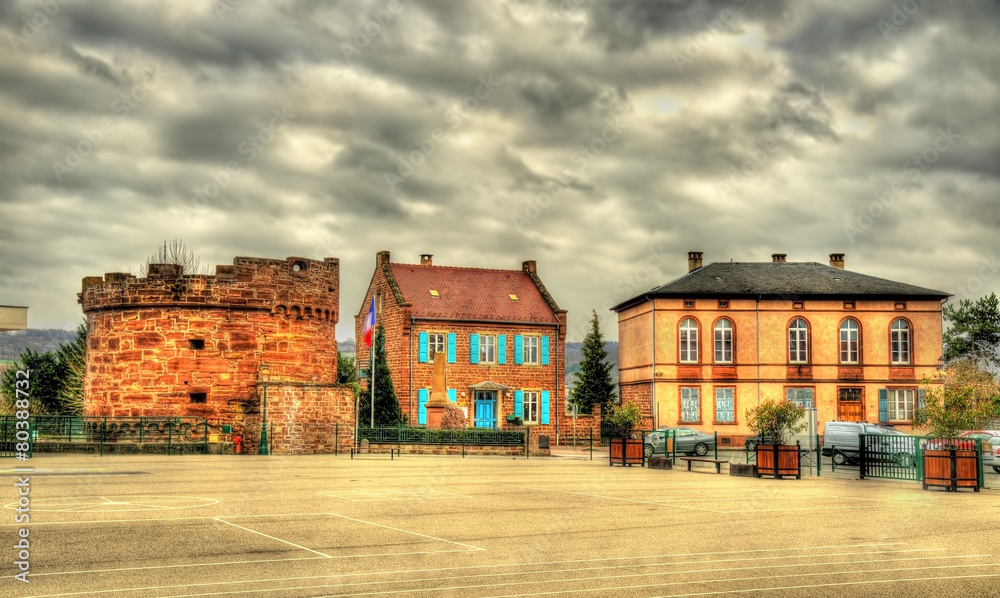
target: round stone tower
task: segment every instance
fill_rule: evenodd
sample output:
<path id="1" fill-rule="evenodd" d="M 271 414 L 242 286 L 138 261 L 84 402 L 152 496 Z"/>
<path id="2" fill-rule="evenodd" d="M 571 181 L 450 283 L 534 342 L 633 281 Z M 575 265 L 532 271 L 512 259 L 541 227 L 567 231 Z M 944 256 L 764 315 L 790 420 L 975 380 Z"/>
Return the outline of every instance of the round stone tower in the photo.
<path id="1" fill-rule="evenodd" d="M 185 275 L 180 265 L 150 264 L 145 279 L 118 272 L 84 279 L 78 299 L 87 318 L 88 344 L 84 408 L 85 415 L 114 416 L 197 416 L 206 418 L 213 429 L 226 423 L 253 429 L 246 415 L 259 413 L 262 382 L 286 389 L 335 387 L 337 379 L 337 351 L 335 328 L 339 318 L 339 259 L 327 258 L 322 261 L 293 257 L 283 260 L 237 257 L 231 266 L 218 266 L 215 275 Z M 323 420 L 331 392 L 304 411 L 310 418 Z M 273 388 L 276 410 L 284 398 L 296 404 L 288 406 L 298 413 L 301 391 L 284 397 L 280 388 Z M 294 415 L 284 418 L 292 429 L 296 424 Z M 275 419 L 282 422 L 282 413 L 275 412 Z"/>

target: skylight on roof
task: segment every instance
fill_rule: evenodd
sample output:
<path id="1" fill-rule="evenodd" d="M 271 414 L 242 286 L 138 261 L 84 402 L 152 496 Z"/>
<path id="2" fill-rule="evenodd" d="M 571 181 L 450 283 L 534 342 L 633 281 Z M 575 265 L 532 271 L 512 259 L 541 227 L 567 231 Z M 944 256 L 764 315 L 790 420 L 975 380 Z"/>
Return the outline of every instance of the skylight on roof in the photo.
<path id="1" fill-rule="evenodd" d="M 512 301 L 519 301 L 519 300 L 516 294 L 510 293 L 512 294 L 508 294 L 509 299 Z"/>
<path id="2" fill-rule="evenodd" d="M 436 290 L 433 289 L 429 290 L 430 295 L 435 298 L 439 298 L 440 296 L 439 292 Z"/>

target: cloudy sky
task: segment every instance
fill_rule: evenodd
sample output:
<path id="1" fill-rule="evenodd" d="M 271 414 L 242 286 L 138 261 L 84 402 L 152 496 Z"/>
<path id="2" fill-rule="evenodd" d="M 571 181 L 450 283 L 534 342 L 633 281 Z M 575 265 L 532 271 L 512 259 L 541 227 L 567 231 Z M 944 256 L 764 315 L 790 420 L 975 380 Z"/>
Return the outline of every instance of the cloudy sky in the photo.
<path id="1" fill-rule="evenodd" d="M 379 249 L 389 249 L 395 261 L 416 262 L 420 253 L 432 253 L 436 264 L 513 268 L 532 258 L 558 303 L 570 311 L 571 340 L 578 340 L 589 314 L 686 273 L 686 251 L 702 250 L 706 261 L 769 261 L 771 252 L 787 252 L 789 261 L 827 261 L 830 252 L 845 252 L 848 269 L 975 298 L 1000 289 L 1000 3 L 892 1 L 617 1 L 507 2 L 313 1 L 36 2 L 0 2 L 0 304 L 28 305 L 30 327 L 71 327 L 81 318 L 76 296 L 82 277 L 136 269 L 166 239 L 182 238 L 212 269 L 237 257 L 339 256 L 342 266 L 340 339 L 349 337 Z M 616 337 L 613 315 L 604 319 L 607 336 Z"/>

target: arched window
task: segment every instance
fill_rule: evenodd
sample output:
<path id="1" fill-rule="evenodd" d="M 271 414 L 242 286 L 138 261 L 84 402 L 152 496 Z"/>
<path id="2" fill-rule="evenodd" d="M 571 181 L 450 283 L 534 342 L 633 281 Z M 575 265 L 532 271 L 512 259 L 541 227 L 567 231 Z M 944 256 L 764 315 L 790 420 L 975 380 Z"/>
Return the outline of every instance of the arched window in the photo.
<path id="1" fill-rule="evenodd" d="M 808 326 L 805 320 L 796 317 L 789 326 L 789 363 L 808 363 Z"/>
<path id="2" fill-rule="evenodd" d="M 891 362 L 894 364 L 910 364 L 910 326 L 905 320 L 897 319 L 891 324 L 891 333 L 890 337 L 891 343 Z"/>
<path id="3" fill-rule="evenodd" d="M 733 359 L 733 324 L 727 319 L 721 319 L 715 324 L 714 333 L 714 341 L 715 363 L 732 363 Z"/>
<path id="4" fill-rule="evenodd" d="M 680 329 L 680 362 L 689 363 L 696 363 L 698 360 L 698 326 L 694 319 L 690 318 L 686 318 L 681 322 Z"/>
<path id="5" fill-rule="evenodd" d="M 842 322 L 840 329 L 840 362 L 852 364 L 859 363 L 860 356 L 859 351 L 860 328 L 856 320 L 848 319 Z"/>

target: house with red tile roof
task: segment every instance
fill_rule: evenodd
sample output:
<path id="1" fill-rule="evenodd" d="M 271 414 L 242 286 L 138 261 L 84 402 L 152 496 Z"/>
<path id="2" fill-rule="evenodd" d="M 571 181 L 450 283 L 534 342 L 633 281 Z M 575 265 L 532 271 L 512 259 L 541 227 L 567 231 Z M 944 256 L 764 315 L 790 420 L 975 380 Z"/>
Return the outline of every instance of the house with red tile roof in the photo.
<path id="1" fill-rule="evenodd" d="M 516 415 L 540 434 L 557 435 L 564 416 L 566 310 L 560 309 L 537 275 L 535 260 L 524 261 L 519 271 L 434 265 L 430 254 L 421 255 L 420 264 L 392 263 L 388 250 L 377 253 L 375 271 L 355 319 L 356 338 L 363 338 L 362 331 L 374 296 L 376 322 L 385 328 L 387 358 L 403 413 L 411 426 L 426 425 L 426 405 L 432 384 L 434 354 L 447 354 L 448 397 L 465 410 L 469 427 L 505 429 Z M 361 341 L 357 349 L 357 360 L 363 369 L 370 360 L 370 349 Z"/>

